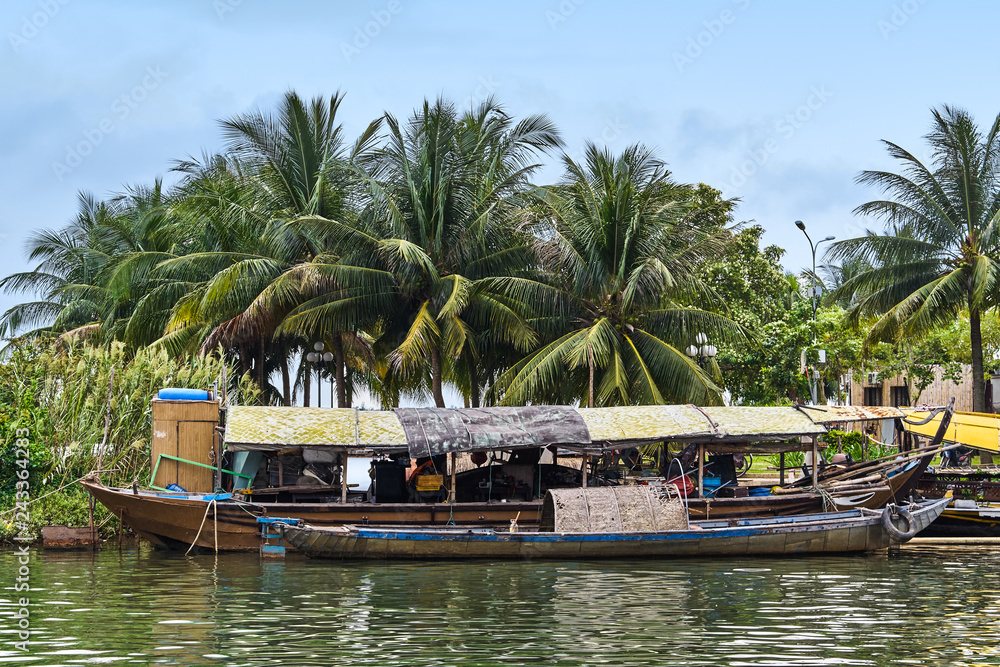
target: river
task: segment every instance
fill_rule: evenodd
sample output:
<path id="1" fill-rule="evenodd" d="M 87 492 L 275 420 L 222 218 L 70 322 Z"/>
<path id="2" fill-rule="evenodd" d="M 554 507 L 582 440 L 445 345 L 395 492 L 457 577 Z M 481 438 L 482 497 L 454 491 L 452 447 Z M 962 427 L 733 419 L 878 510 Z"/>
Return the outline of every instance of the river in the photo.
<path id="1" fill-rule="evenodd" d="M 985 547 L 906 547 L 890 554 L 836 557 L 540 563 L 337 563 L 294 558 L 263 561 L 253 554 L 184 556 L 134 544 L 121 550 L 106 547 L 95 553 L 30 551 L 26 593 L 12 590 L 20 567 L 14 546 L 0 552 L 0 662 L 24 664 L 303 665 L 506 665 L 1000 665 L 1000 571 L 997 554 Z M 16 646 L 20 597 L 29 596 L 28 645 Z"/>

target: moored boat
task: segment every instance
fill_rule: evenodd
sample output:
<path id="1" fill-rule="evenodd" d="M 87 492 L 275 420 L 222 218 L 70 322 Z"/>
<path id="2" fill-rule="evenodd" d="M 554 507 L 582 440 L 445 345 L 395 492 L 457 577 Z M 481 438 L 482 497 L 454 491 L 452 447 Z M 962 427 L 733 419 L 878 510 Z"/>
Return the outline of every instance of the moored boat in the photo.
<path id="1" fill-rule="evenodd" d="M 487 529 L 504 527 L 515 517 L 524 528 L 539 522 L 545 491 L 562 486 L 586 487 L 599 481 L 587 474 L 587 460 L 606 451 L 662 441 L 693 443 L 702 451 L 739 452 L 816 451 L 818 436 L 846 414 L 834 408 L 805 411 L 793 408 L 663 406 L 581 409 L 556 406 L 463 410 L 407 409 L 390 412 L 303 408 L 230 408 L 224 431 L 225 457 L 217 455 L 223 443 L 216 438 L 217 404 L 210 401 L 154 403 L 153 473 L 149 489 L 108 487 L 96 479 L 83 482 L 86 489 L 124 523 L 157 546 L 255 551 L 272 543 L 263 527 L 272 517 L 289 517 L 318 527 L 348 524 L 410 526 L 456 525 Z M 904 454 L 898 461 L 885 461 L 838 473 L 831 484 L 849 482 L 863 472 L 867 482 L 824 488 L 825 481 L 814 475 L 815 488 L 789 485 L 783 493 L 724 498 L 688 498 L 691 519 L 758 517 L 827 511 L 846 506 L 876 508 L 906 497 L 914 472 L 930 458 L 933 446 Z M 372 458 L 373 492 L 352 495 L 346 469 L 348 458 L 361 452 Z M 282 466 L 283 455 L 290 450 L 330 461 L 322 483 Z M 539 463 L 542 452 L 567 448 L 583 457 L 584 469 L 556 475 L 560 466 Z M 440 460 L 447 465 L 425 477 L 433 482 L 428 488 L 405 480 L 406 462 Z M 458 453 L 482 456 L 487 463 L 465 473 L 456 473 L 455 457 Z M 533 455 L 501 457 L 501 452 L 527 453 Z"/>
<path id="2" fill-rule="evenodd" d="M 907 541 L 940 516 L 950 497 L 902 507 L 890 506 L 878 511 L 862 509 L 841 512 L 756 519 L 692 522 L 685 527 L 663 530 L 547 531 L 516 532 L 465 528 L 401 528 L 346 526 L 324 528 L 280 522 L 276 526 L 288 544 L 312 557 L 342 559 L 556 559 L 560 560 L 655 557 L 691 557 L 838 554 L 874 551 Z M 545 502 L 550 505 L 559 492 L 550 491 Z"/>

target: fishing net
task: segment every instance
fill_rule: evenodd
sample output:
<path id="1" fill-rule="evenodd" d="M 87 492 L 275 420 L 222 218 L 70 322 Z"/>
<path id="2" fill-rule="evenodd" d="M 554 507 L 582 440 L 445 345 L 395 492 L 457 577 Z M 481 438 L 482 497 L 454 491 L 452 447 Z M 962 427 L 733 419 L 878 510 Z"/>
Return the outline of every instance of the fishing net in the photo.
<path id="1" fill-rule="evenodd" d="M 688 521 L 686 505 L 674 486 L 656 487 L 637 485 L 630 486 L 587 488 L 555 489 L 549 490 L 543 502 L 540 530 L 555 532 L 650 532 L 688 529 Z"/>

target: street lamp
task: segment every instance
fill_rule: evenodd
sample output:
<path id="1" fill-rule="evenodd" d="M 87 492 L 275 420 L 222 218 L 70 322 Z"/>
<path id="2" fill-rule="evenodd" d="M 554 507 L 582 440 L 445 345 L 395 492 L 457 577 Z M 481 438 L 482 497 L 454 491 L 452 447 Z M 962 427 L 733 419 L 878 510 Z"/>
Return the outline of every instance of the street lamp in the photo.
<path id="1" fill-rule="evenodd" d="M 803 233 L 806 237 L 810 245 L 811 250 L 812 262 L 811 283 L 810 292 L 812 300 L 813 344 L 816 345 L 816 329 L 815 325 L 816 315 L 816 250 L 821 243 L 835 240 L 834 236 L 828 236 L 814 244 L 806 231 L 806 225 L 800 220 L 794 223 Z M 812 403 L 817 405 L 817 392 L 816 371 L 815 366 L 810 374 L 810 384 Z"/>
<path id="2" fill-rule="evenodd" d="M 309 352 L 306 356 L 307 361 L 316 365 L 317 383 L 317 407 L 321 407 L 322 386 L 321 381 L 321 363 L 325 362 L 328 363 L 334 359 L 334 354 L 328 351 L 324 353 L 325 344 L 320 341 L 313 344 L 314 352 Z M 333 388 L 331 385 L 331 407 L 333 407 Z"/>
<path id="3" fill-rule="evenodd" d="M 717 352 L 716 346 L 708 344 L 708 336 L 704 333 L 699 332 L 695 338 L 697 345 L 691 345 L 687 347 L 685 351 L 688 356 L 692 358 L 698 357 L 698 362 L 700 367 L 704 368 L 706 361 L 716 356 Z"/>

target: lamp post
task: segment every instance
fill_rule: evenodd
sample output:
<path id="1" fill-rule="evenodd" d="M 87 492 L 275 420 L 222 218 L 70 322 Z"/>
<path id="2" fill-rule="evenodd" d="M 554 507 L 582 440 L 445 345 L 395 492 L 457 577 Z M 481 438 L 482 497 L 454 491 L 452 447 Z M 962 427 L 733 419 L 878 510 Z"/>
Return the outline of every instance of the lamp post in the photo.
<path id="1" fill-rule="evenodd" d="M 307 361 L 314 364 L 316 368 L 317 380 L 317 407 L 321 407 L 322 388 L 321 379 L 321 363 L 332 361 L 334 357 L 333 353 L 328 351 L 324 353 L 325 344 L 320 341 L 313 344 L 314 352 L 309 352 L 306 356 Z M 331 401 L 330 406 L 333 407 L 333 397 L 332 393 L 333 389 L 331 385 Z"/>
<path id="2" fill-rule="evenodd" d="M 696 345 L 691 345 L 687 347 L 685 351 L 688 356 L 692 358 L 697 358 L 700 367 L 704 368 L 707 360 L 717 356 L 717 350 L 716 346 L 708 344 L 708 335 L 700 332 L 695 336 Z"/>
<path id="3" fill-rule="evenodd" d="M 806 237 L 810 245 L 811 251 L 812 265 L 810 295 L 812 299 L 813 342 L 816 345 L 816 330 L 815 326 L 816 314 L 816 250 L 821 243 L 835 240 L 834 236 L 828 236 L 814 244 L 806 231 L 806 225 L 800 220 L 794 223 L 803 233 Z M 814 366 L 810 375 L 810 385 L 812 404 L 817 404 L 817 391 L 816 370 Z"/>

